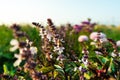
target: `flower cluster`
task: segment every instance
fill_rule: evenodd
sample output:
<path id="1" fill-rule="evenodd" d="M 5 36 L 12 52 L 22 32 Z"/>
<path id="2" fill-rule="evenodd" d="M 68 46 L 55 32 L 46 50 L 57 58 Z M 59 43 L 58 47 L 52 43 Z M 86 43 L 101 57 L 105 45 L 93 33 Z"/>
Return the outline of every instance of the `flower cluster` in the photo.
<path id="1" fill-rule="evenodd" d="M 18 59 L 14 62 L 13 66 L 14 64 L 14 67 L 18 67 L 19 65 L 19 69 L 21 67 L 20 64 L 24 59 L 25 61 L 25 62 L 23 66 L 24 72 L 29 72 L 29 73 L 33 80 L 38 80 L 40 75 L 41 75 L 41 73 L 37 71 L 36 70 L 35 68 L 37 63 L 35 61 L 35 57 L 37 53 L 38 49 L 37 51 L 37 47 L 33 46 L 32 47 L 33 42 L 29 40 L 28 36 L 22 31 L 21 31 L 19 26 L 15 25 L 14 24 L 11 28 L 13 29 L 15 37 L 16 37 L 16 39 L 12 39 L 10 43 L 12 46 L 10 49 L 10 51 L 15 51 L 17 48 L 19 50 L 19 54 L 14 54 L 14 57 Z M 24 41 L 21 39 L 23 38 L 27 39 Z M 18 78 L 19 78 L 19 76 L 15 76 Z M 17 34 L 20 32 L 20 35 Z M 18 38 L 19 40 L 20 41 L 17 40 Z"/>
<path id="2" fill-rule="evenodd" d="M 88 32 L 92 32 L 94 28 L 94 25 L 95 27 L 96 23 L 91 23 L 91 19 L 88 19 L 88 21 L 84 21 L 79 25 L 74 25 L 73 27 L 74 31 L 78 33 L 78 32 L 83 31 Z"/>
<path id="3" fill-rule="evenodd" d="M 24 32 L 20 31 L 20 27 L 16 25 L 13 25 L 11 28 L 13 29 L 15 36 L 15 37 L 19 38 L 20 37 L 26 37 L 26 41 L 19 41 L 16 39 L 12 39 L 10 43 L 12 47 L 11 46 L 10 51 L 14 51 L 18 49 L 19 49 L 19 54 L 16 54 L 14 55 L 17 59 L 15 63 L 14 62 L 14 66 L 19 66 L 22 61 L 22 60 L 27 59 L 30 57 L 32 56 L 30 55 L 35 55 L 37 52 L 37 48 L 33 46 L 32 45 L 32 41 L 31 41 L 28 39 L 27 38 L 24 34 L 23 36 Z M 20 36 L 16 34 L 20 32 L 22 34 Z"/>
<path id="4" fill-rule="evenodd" d="M 90 33 L 89 38 L 92 40 L 92 42 L 90 42 L 90 44 L 95 46 L 94 49 L 93 48 L 95 54 L 94 54 L 96 58 L 94 58 L 98 60 L 98 62 L 95 61 L 94 60 L 91 60 L 91 56 L 90 55 L 91 55 L 91 52 L 89 52 L 89 48 L 88 47 L 86 47 L 86 43 L 85 42 L 88 41 L 88 37 L 86 35 L 81 35 L 78 37 L 78 40 L 80 43 L 82 47 L 82 53 L 83 53 L 82 58 L 80 60 L 78 60 L 82 64 L 74 68 L 75 73 L 78 70 L 80 71 L 80 79 L 84 80 L 86 78 L 86 79 L 90 79 L 90 76 L 86 75 L 89 74 L 89 72 L 92 72 L 97 75 L 96 76 L 94 76 L 94 80 L 95 78 L 97 79 L 101 77 L 103 77 L 104 79 L 108 79 L 109 78 L 109 75 L 107 74 L 107 72 L 111 73 L 111 69 L 114 69 L 111 67 L 108 66 L 108 64 L 110 62 L 113 63 L 113 64 L 109 64 L 111 66 L 112 65 L 113 66 L 113 64 L 116 65 L 114 63 L 119 60 L 119 57 L 120 57 L 120 53 L 118 52 L 118 47 L 119 47 L 119 41 L 116 42 L 113 40 L 112 39 L 108 39 L 107 36 L 104 33 L 101 32 L 92 32 L 92 33 Z M 107 48 L 108 45 L 111 45 L 112 47 L 111 46 L 112 50 L 110 51 L 108 50 L 108 48 Z M 104 62 L 102 62 L 101 60 L 103 60 Z M 118 62 L 116 64 L 120 64 Z M 99 57 L 101 60 L 99 60 Z M 100 64 L 99 61 L 101 61 Z M 99 65 L 99 67 L 97 67 Z M 93 54 L 92 57 L 93 57 Z M 113 76 L 116 77 L 116 76 Z M 92 76 L 91 79 L 92 79 Z M 101 78 L 101 79 L 103 79 Z M 109 47 L 110 48 L 110 47 Z M 92 58 L 93 59 L 93 58 Z M 109 60 L 110 59 L 110 60 Z M 114 61 L 115 61 L 115 62 Z M 94 67 L 93 66 L 94 66 Z M 96 67 L 95 67 L 96 66 Z M 114 79 L 114 78 L 113 79 Z"/>
<path id="5" fill-rule="evenodd" d="M 113 51 L 111 54 L 112 57 L 116 57 L 120 55 L 120 53 L 118 53 L 117 47 L 119 47 L 119 41 L 115 42 L 114 40 L 110 39 L 108 39 L 104 33 L 100 32 L 92 32 L 90 35 L 90 39 L 94 41 L 95 42 L 91 42 L 91 45 L 95 45 L 96 46 L 95 53 L 100 55 L 104 54 L 105 55 L 109 54 L 104 46 L 105 44 L 110 43 L 113 47 L 114 50 Z"/>
<path id="6" fill-rule="evenodd" d="M 90 39 L 95 41 L 99 40 L 102 44 L 103 43 L 107 41 L 106 36 L 104 33 L 100 32 L 92 32 L 90 35 Z"/>
<path id="7" fill-rule="evenodd" d="M 40 37 L 41 35 L 42 41 L 43 43 L 42 48 L 46 57 L 50 62 L 53 57 L 54 53 L 57 53 L 58 57 L 62 55 L 60 54 L 63 53 L 64 47 L 62 46 L 63 40 L 59 34 L 58 35 L 57 30 L 54 25 L 51 19 L 49 19 L 47 20 L 48 26 L 48 28 L 46 29 L 42 26 L 37 23 L 33 22 L 33 26 L 34 25 L 38 27 L 40 31 L 39 30 L 40 34 Z M 52 47 L 54 48 L 51 48 Z"/>

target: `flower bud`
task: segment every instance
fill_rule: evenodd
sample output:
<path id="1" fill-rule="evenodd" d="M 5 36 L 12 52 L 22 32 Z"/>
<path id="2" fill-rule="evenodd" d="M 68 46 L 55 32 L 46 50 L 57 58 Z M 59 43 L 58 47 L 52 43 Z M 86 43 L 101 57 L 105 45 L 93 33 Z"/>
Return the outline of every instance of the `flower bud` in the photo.
<path id="1" fill-rule="evenodd" d="M 88 37 L 85 35 L 81 35 L 80 37 L 79 35 L 78 41 L 81 42 L 88 41 Z"/>

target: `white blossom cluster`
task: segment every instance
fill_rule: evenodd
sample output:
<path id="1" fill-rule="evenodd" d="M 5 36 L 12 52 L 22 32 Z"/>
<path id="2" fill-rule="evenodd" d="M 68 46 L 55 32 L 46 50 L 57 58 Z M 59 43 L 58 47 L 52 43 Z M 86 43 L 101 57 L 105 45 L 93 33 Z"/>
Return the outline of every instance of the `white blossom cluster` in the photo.
<path id="1" fill-rule="evenodd" d="M 59 55 L 64 52 L 63 51 L 65 48 L 61 45 L 62 42 L 64 42 L 63 39 L 61 39 L 55 36 L 59 36 L 60 35 L 55 33 L 56 32 L 49 28 L 49 29 L 46 29 L 42 27 L 39 27 L 39 33 L 41 37 L 43 40 L 46 40 L 47 37 L 47 42 L 43 41 L 44 42 L 42 47 L 45 49 L 47 46 L 50 46 L 48 45 L 51 42 L 53 43 L 53 52 L 57 53 Z M 52 54 L 50 54 L 50 58 L 52 58 Z M 49 43 L 47 44 L 47 43 Z M 50 29 L 50 30 L 49 29 Z M 45 45 L 45 46 L 44 46 Z"/>
<path id="2" fill-rule="evenodd" d="M 107 42 L 107 39 L 105 34 L 101 32 L 92 32 L 90 35 L 90 39 L 95 41 L 95 42 L 99 40 L 101 42 L 99 43 L 103 43 Z"/>
<path id="3" fill-rule="evenodd" d="M 85 50 L 82 51 L 83 55 L 84 54 L 81 60 L 82 62 L 85 66 L 86 68 L 88 66 L 89 62 L 88 61 L 88 57 L 89 51 L 85 49 Z"/>
<path id="4" fill-rule="evenodd" d="M 13 66 L 14 64 L 15 68 L 17 66 L 19 66 L 22 61 L 22 60 L 26 59 L 22 56 L 27 53 L 24 52 L 28 50 L 28 47 L 27 49 L 25 45 L 25 47 L 19 47 L 20 44 L 18 40 L 16 39 L 12 39 L 10 43 L 12 47 L 10 49 L 11 53 L 12 52 L 18 49 L 19 50 L 19 54 L 14 54 L 14 57 L 18 59 L 14 62 Z M 31 46 L 32 44 L 33 43 L 28 41 L 30 40 L 26 40 L 27 46 L 29 44 L 30 45 L 29 52 L 30 50 L 30 54 L 35 55 L 37 52 L 37 48 L 33 46 Z"/>

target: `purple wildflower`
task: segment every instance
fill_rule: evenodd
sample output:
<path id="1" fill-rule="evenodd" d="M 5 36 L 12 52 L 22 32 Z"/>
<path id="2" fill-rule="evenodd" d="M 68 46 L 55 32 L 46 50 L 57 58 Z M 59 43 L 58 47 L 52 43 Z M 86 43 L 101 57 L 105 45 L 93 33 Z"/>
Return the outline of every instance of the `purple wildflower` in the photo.
<path id="1" fill-rule="evenodd" d="M 82 24 L 89 25 L 91 23 L 88 21 L 83 21 Z"/>
<path id="2" fill-rule="evenodd" d="M 73 27 L 74 31 L 76 32 L 80 32 L 80 29 L 81 31 L 83 26 L 81 25 L 76 25 L 74 26 Z"/>

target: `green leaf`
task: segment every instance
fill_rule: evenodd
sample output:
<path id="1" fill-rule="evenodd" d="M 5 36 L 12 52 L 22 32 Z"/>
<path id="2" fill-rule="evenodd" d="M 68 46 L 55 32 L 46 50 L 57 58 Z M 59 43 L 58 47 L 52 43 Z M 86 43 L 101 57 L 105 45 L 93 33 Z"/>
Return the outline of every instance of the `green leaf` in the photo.
<path id="1" fill-rule="evenodd" d="M 90 78 L 89 74 L 85 73 L 84 72 L 84 77 L 89 80 Z"/>
<path id="2" fill-rule="evenodd" d="M 54 69 L 57 71 L 61 74 L 64 75 L 64 71 L 61 69 Z"/>
<path id="3" fill-rule="evenodd" d="M 54 71 L 54 78 L 56 78 L 57 77 L 59 73 L 55 70 Z"/>
<path id="4" fill-rule="evenodd" d="M 111 57 L 109 66 L 108 71 L 110 73 L 115 72 L 115 66 L 113 62 L 113 57 L 112 59 Z"/>
<path id="5" fill-rule="evenodd" d="M 9 71 L 6 65 L 4 64 L 3 66 L 4 74 L 8 75 L 9 73 Z"/>
<path id="6" fill-rule="evenodd" d="M 58 65 L 54 65 L 55 68 L 58 69 L 62 69 L 62 67 Z"/>
<path id="7" fill-rule="evenodd" d="M 101 60 L 97 57 L 96 56 L 94 57 L 90 57 L 91 61 L 97 62 L 98 64 L 102 65 L 102 64 Z"/>
<path id="8" fill-rule="evenodd" d="M 53 71 L 55 69 L 53 68 L 55 67 L 51 66 L 46 67 L 44 66 L 40 69 L 38 70 L 43 73 L 47 73 Z"/>
<path id="9" fill-rule="evenodd" d="M 74 79 L 79 76 L 79 71 L 77 70 L 72 76 L 73 80 Z"/>
<path id="10" fill-rule="evenodd" d="M 99 55 L 98 58 L 102 63 L 103 64 L 105 64 L 109 59 L 105 57 Z"/>
<path id="11" fill-rule="evenodd" d="M 108 61 L 103 65 L 103 69 L 108 69 L 110 64 L 110 61 Z"/>
<path id="12" fill-rule="evenodd" d="M 74 68 L 69 67 L 64 70 L 67 72 L 68 72 L 72 70 Z"/>
<path id="13" fill-rule="evenodd" d="M 93 64 L 89 64 L 91 65 L 88 65 L 89 70 L 96 74 L 97 66 Z"/>
<path id="14" fill-rule="evenodd" d="M 9 53 L 6 53 L 0 52 L 0 58 L 3 57 L 8 59 L 12 59 L 13 58 L 13 54 Z"/>

